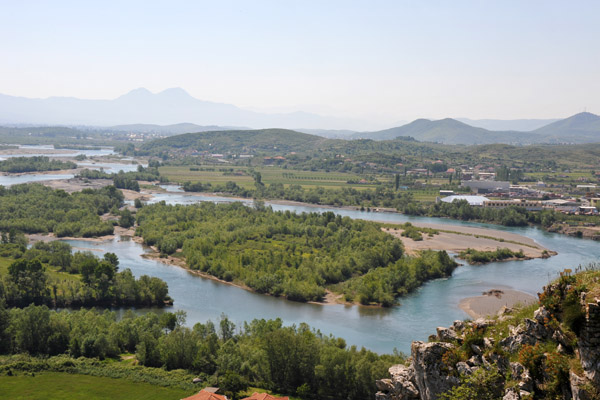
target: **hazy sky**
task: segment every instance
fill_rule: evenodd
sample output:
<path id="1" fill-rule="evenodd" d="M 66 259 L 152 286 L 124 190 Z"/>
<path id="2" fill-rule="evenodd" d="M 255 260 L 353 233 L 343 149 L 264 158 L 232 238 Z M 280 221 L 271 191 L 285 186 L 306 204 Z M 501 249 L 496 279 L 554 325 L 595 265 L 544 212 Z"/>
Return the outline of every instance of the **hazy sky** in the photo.
<path id="1" fill-rule="evenodd" d="M 366 116 L 387 121 L 451 117 L 488 118 L 542 118 L 565 117 L 584 110 L 600 113 L 600 1 L 456 1 L 308 1 L 146 1 L 26 1 L 0 0 L 0 93 L 28 97 L 68 96 L 102 99 L 114 98 L 141 86 L 155 92 L 171 87 L 181 87 L 197 98 L 264 110 L 287 110 L 300 109 L 333 115 Z"/>

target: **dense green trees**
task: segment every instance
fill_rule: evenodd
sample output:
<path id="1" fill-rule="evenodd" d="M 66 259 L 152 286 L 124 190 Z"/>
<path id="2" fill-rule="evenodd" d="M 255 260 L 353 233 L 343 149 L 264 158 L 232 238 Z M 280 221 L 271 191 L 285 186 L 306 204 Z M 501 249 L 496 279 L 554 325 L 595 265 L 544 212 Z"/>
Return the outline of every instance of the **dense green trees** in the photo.
<path id="1" fill-rule="evenodd" d="M 89 310 L 55 312 L 44 306 L 31 306 L 21 309 L 7 310 L 0 304 L 0 348 L 3 353 L 25 353 L 42 356 L 65 354 L 75 357 L 92 357 L 101 359 L 115 357 L 124 352 L 135 352 L 140 364 L 151 367 L 162 367 L 168 370 L 183 369 L 200 375 L 209 384 L 217 384 L 226 391 L 233 393 L 246 388 L 250 384 L 285 393 L 301 395 L 310 398 L 316 397 L 354 399 L 370 398 L 376 390 L 374 381 L 387 373 L 389 366 L 404 360 L 401 355 L 378 355 L 363 348 L 348 347 L 343 339 L 326 336 L 304 325 L 284 327 L 281 320 L 255 320 L 238 328 L 223 315 L 217 325 L 210 321 L 196 324 L 193 328 L 184 327 L 182 323 L 167 327 L 164 322 L 172 319 L 149 313 L 139 316 L 129 312 L 118 322 L 114 312 Z M 177 319 L 183 323 L 181 314 Z"/>
<path id="2" fill-rule="evenodd" d="M 103 221 L 98 217 L 115 207 L 121 207 L 123 200 L 122 192 L 111 186 L 96 190 L 88 189 L 70 194 L 62 190 L 54 190 L 39 184 L 22 184 L 7 188 L 0 186 L 0 231 L 8 232 L 12 230 L 27 233 L 45 233 L 54 232 L 58 237 L 71 236 L 91 237 L 113 234 L 113 224 Z"/>
<path id="3" fill-rule="evenodd" d="M 316 204 L 341 206 L 348 205 L 371 207 L 386 207 L 400 209 L 414 202 L 410 193 L 406 192 L 399 192 L 391 186 L 380 186 L 375 189 L 369 189 L 359 190 L 349 187 L 338 189 L 326 189 L 321 187 L 307 188 L 294 184 L 286 186 L 280 183 L 255 185 L 255 189 L 249 189 L 238 186 L 235 182 L 230 181 L 220 185 L 214 185 L 210 183 L 192 182 L 185 182 L 181 187 L 187 192 L 209 192 L 224 193 L 247 198 L 281 199 Z"/>
<path id="4" fill-rule="evenodd" d="M 78 174 L 78 177 L 86 179 L 113 179 L 113 184 L 116 188 L 140 191 L 140 187 L 138 181 L 157 181 L 166 182 L 165 178 L 161 177 L 157 167 L 151 167 L 145 168 L 141 165 L 138 165 L 137 171 L 124 172 L 120 171 L 117 173 L 107 173 L 102 170 L 93 170 L 85 169 Z"/>
<path id="5" fill-rule="evenodd" d="M 479 264 L 505 260 L 510 259 L 522 259 L 526 257 L 522 250 L 518 251 L 512 251 L 507 248 L 498 248 L 494 251 L 479 251 L 472 249 L 468 249 L 460 252 L 458 256 L 459 258 L 467 260 L 471 264 Z"/>
<path id="6" fill-rule="evenodd" d="M 56 242 L 46 243 L 37 241 L 31 249 L 15 248 L 12 243 L 0 244 L 0 249 L 10 249 L 12 257 L 18 258 L 8 266 L 8 274 L 0 277 L 0 301 L 10 306 L 22 307 L 32 303 L 38 305 L 45 304 L 55 307 L 100 305 L 104 306 L 119 305 L 127 305 L 162 306 L 171 301 L 168 292 L 167 284 L 158 278 L 143 275 L 137 281 L 128 268 L 118 273 L 119 260 L 114 253 L 106 253 L 101 260 L 90 252 L 77 252 L 71 256 L 71 246 L 66 243 Z M 57 272 L 49 273 L 45 265 L 56 267 Z"/>
<path id="7" fill-rule="evenodd" d="M 45 171 L 51 171 L 73 169 L 77 168 L 76 164 L 70 161 L 50 160 L 49 157 L 43 156 L 35 156 L 33 157 L 14 157 L 0 162 L 0 171 L 4 172 L 15 173 Z"/>
<path id="8" fill-rule="evenodd" d="M 327 287 L 346 293 L 348 300 L 357 299 L 365 304 L 374 303 L 391 305 L 396 297 L 413 289 L 428 279 L 448 275 L 456 265 L 447 255 L 439 259 L 426 256 L 418 264 L 403 258 L 401 241 L 381 231 L 379 224 L 337 216 L 333 212 L 302 214 L 273 211 L 269 208 L 259 207 L 251 208 L 238 203 L 217 205 L 210 203 L 187 206 L 168 206 L 162 202 L 139 209 L 137 217 L 138 225 L 136 234 L 141 236 L 146 244 L 154 246 L 163 254 L 173 254 L 180 248 L 190 268 L 204 272 L 223 280 L 241 283 L 256 291 L 299 301 L 321 300 Z M 388 279 L 387 275 L 392 274 L 395 268 L 405 270 L 409 278 L 394 285 L 381 282 L 373 285 L 372 280 Z"/>

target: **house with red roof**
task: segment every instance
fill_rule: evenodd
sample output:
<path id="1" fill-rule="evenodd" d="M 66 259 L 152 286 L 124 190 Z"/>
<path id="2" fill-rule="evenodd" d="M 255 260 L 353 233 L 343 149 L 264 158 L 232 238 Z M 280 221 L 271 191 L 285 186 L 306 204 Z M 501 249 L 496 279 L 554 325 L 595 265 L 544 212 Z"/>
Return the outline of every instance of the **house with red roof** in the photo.
<path id="1" fill-rule="evenodd" d="M 251 397 L 247 397 L 241 400 L 289 400 L 289 397 L 276 397 L 266 393 L 258 393 L 254 392 Z"/>
<path id="2" fill-rule="evenodd" d="M 180 400 L 228 400 L 227 396 L 216 394 L 215 392 L 219 389 L 215 388 L 205 388 L 198 393 L 189 397 Z"/>

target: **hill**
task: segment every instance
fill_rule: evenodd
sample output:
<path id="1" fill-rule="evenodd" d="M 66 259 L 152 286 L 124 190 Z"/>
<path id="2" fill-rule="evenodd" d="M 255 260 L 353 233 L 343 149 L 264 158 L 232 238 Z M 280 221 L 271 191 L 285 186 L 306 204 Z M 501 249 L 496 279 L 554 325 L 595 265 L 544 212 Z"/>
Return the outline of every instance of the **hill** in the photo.
<path id="1" fill-rule="evenodd" d="M 600 116 L 587 112 L 583 112 L 562 120 L 550 124 L 535 130 L 533 133 L 538 135 L 544 137 L 547 142 L 554 143 L 581 143 L 596 142 L 600 141 Z"/>
<path id="2" fill-rule="evenodd" d="M 474 127 L 450 118 L 439 120 L 418 119 L 406 125 L 381 131 L 360 133 L 352 136 L 380 140 L 387 140 L 396 138 L 402 136 L 410 136 L 420 141 L 437 142 L 448 144 L 469 144 L 510 143 L 530 143 L 538 141 L 536 135 L 512 131 L 491 131 L 481 128 Z"/>
<path id="3" fill-rule="evenodd" d="M 288 153 L 294 151 L 313 150 L 324 144 L 333 141 L 318 136 L 282 129 L 266 129 L 262 130 L 243 130 L 223 131 L 201 132 L 178 135 L 145 143 L 139 149 L 139 154 L 157 154 L 163 151 L 177 151 L 188 150 L 202 152 L 236 154 L 254 154 L 263 152 L 274 153 Z"/>
<path id="4" fill-rule="evenodd" d="M 561 120 L 559 119 L 520 119 L 510 120 L 488 119 L 483 119 L 475 120 L 467 118 L 455 118 L 459 121 L 474 127 L 478 127 L 493 131 L 517 131 L 528 132 L 545 126 L 549 124 Z"/>

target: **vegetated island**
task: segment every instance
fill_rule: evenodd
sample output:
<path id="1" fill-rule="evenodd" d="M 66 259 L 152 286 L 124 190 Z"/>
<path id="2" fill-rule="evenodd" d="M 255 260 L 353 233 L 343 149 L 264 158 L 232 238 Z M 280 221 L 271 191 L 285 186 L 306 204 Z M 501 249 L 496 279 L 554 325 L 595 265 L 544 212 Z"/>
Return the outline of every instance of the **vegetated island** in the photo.
<path id="1" fill-rule="evenodd" d="M 45 156 L 36 156 L 32 157 L 12 157 L 0 162 L 0 172 L 13 173 L 42 172 L 74 169 L 77 168 L 77 164 L 70 161 L 55 160 Z"/>
<path id="2" fill-rule="evenodd" d="M 460 254 L 459 258 L 465 259 L 471 263 L 484 263 L 496 261 L 523 260 L 534 258 L 546 258 L 557 253 L 545 248 L 529 238 L 518 234 L 491 229 L 470 227 L 455 225 L 419 223 L 407 223 L 397 227 L 393 224 L 385 223 L 384 231 L 402 240 L 408 254 L 416 254 L 423 250 L 444 250 Z"/>
<path id="3" fill-rule="evenodd" d="M 204 203 L 186 206 L 159 203 L 145 206 L 138 211 L 136 232 L 146 245 L 152 246 L 165 257 L 170 256 L 184 261 L 187 268 L 260 293 L 286 297 L 290 300 L 322 302 L 328 291 L 342 295 L 344 302 L 357 302 L 364 305 L 394 305 L 397 297 L 407 294 L 428 280 L 449 276 L 458 264 L 444 251 L 426 251 L 416 257 L 405 256 L 401 241 L 381 231 L 380 224 L 336 215 L 332 212 L 295 214 L 291 212 L 277 212 L 263 206 L 247 207 L 240 203 L 224 204 Z"/>

